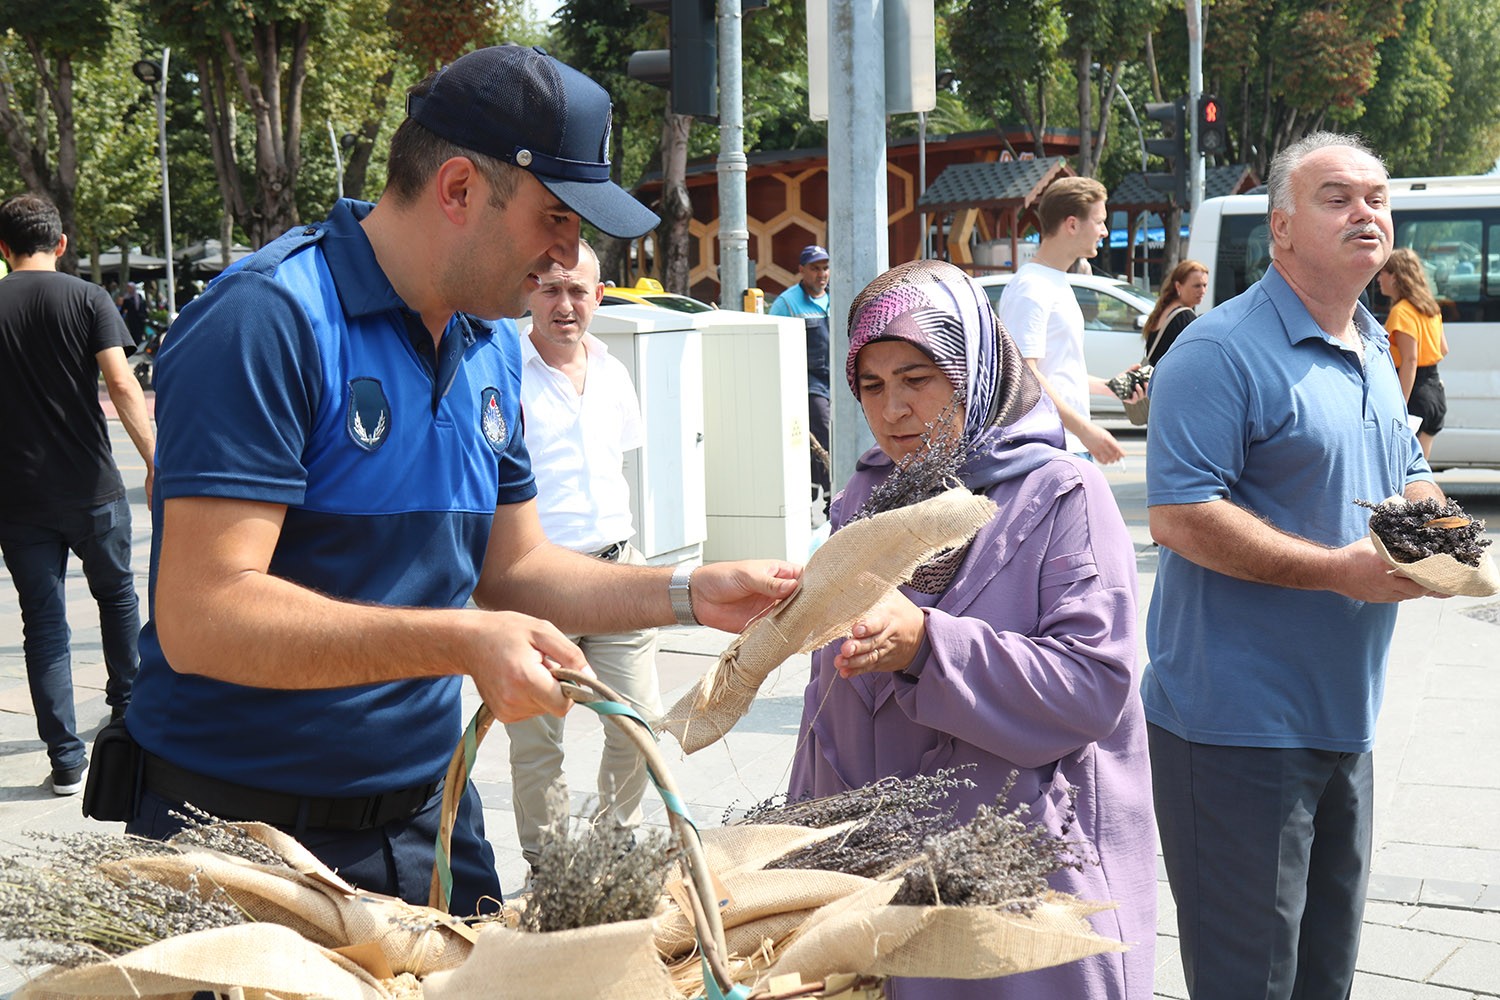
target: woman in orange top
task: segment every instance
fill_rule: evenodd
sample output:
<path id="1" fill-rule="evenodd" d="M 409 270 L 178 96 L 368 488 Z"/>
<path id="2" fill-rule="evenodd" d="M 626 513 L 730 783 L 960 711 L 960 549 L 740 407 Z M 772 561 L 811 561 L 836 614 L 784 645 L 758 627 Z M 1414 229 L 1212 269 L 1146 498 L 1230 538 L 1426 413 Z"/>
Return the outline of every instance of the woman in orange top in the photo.
<path id="1" fill-rule="evenodd" d="M 1446 412 L 1446 396 L 1436 365 L 1446 354 L 1448 349 L 1438 303 L 1428 287 L 1424 269 L 1416 252 L 1408 248 L 1395 249 L 1378 276 L 1380 291 L 1393 303 L 1385 324 L 1389 335 L 1392 355 L 1407 402 L 1408 412 L 1422 419 L 1417 435 L 1425 456 L 1429 456 L 1433 439 L 1443 426 Z"/>

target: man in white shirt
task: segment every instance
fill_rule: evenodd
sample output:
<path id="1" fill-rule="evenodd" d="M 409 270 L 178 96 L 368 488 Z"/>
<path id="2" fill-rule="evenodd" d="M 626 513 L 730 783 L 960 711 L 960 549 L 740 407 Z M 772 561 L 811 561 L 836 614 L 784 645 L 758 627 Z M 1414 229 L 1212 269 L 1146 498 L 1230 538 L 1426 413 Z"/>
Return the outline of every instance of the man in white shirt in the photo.
<path id="1" fill-rule="evenodd" d="M 1069 177 L 1056 180 L 1044 193 L 1037 207 L 1042 234 L 1040 247 L 1033 260 L 1023 265 L 1003 292 L 996 313 L 1058 409 L 1066 432 L 1067 449 L 1075 453 L 1086 452 L 1101 464 L 1112 464 L 1125 456 L 1122 448 L 1110 432 L 1090 419 L 1089 394 L 1113 395 L 1104 378 L 1088 374 L 1084 354 L 1084 317 L 1065 273 L 1079 260 L 1095 257 L 1101 240 L 1108 235 L 1105 187 L 1093 178 Z"/>
<path id="2" fill-rule="evenodd" d="M 539 515 L 546 536 L 553 544 L 611 561 L 643 565 L 646 559 L 628 541 L 634 533 L 628 488 L 622 469 L 624 454 L 642 444 L 642 421 L 637 396 L 626 369 L 587 328 L 604 293 L 597 256 L 587 243 L 580 241 L 578 264 L 572 270 L 553 266 L 529 298 L 534 325 L 522 340 L 522 404 L 525 440 L 537 482 Z M 562 750 L 563 718 L 548 715 L 508 724 L 514 809 L 523 856 L 534 866 L 539 858 L 541 828 L 548 823 L 547 791 L 555 785 L 566 795 Z M 656 630 L 572 636 L 598 677 L 617 691 L 650 722 L 662 713 L 655 660 Z M 628 831 L 641 823 L 641 805 L 648 779 L 640 752 L 614 724 L 604 727 L 604 749 L 598 777 L 597 820 Z"/>

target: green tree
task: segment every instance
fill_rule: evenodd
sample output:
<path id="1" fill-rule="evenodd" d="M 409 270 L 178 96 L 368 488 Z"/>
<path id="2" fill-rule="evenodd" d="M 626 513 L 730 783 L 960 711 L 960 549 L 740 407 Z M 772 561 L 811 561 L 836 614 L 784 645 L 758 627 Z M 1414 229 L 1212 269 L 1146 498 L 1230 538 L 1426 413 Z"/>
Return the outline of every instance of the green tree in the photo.
<path id="1" fill-rule="evenodd" d="M 66 234 L 76 234 L 76 199 L 79 171 L 79 153 L 74 84 L 80 66 L 100 59 L 111 36 L 110 5 L 106 0 L 6 0 L 0 9 L 0 129 L 23 183 L 33 192 L 44 193 L 57 205 Z M 61 265 L 70 272 L 76 265 L 76 254 L 71 246 Z"/>
<path id="2" fill-rule="evenodd" d="M 949 35 L 954 64 L 962 83 L 962 102 L 975 114 L 991 121 L 1003 139 L 1004 125 L 1019 117 L 1033 136 L 1033 151 L 1039 156 L 1044 154 L 1043 137 L 1049 123 L 1048 86 L 1060 70 L 1059 57 L 1067 32 L 1067 23 L 1058 0 L 960 0 L 953 12 L 953 23 Z"/>
<path id="3" fill-rule="evenodd" d="M 1433 33 L 1434 44 L 1452 70 L 1452 93 L 1441 121 L 1434 127 L 1430 161 L 1423 173 L 1481 173 L 1491 171 L 1500 155 L 1500 0 L 1470 0 L 1464 3 L 1440 3 L 1435 6 Z"/>
<path id="4" fill-rule="evenodd" d="M 1081 176 L 1094 176 L 1107 141 L 1111 110 L 1126 63 L 1137 59 L 1164 14 L 1164 0 L 1068 0 L 1062 5 L 1066 17 L 1067 33 L 1060 52 L 1072 61 L 1077 90 L 1077 116 L 1080 137 L 1077 169 Z M 1096 105 L 1098 109 L 1097 127 L 1094 112 Z M 1098 88 L 1097 99 L 1094 92 L 1095 80 Z"/>

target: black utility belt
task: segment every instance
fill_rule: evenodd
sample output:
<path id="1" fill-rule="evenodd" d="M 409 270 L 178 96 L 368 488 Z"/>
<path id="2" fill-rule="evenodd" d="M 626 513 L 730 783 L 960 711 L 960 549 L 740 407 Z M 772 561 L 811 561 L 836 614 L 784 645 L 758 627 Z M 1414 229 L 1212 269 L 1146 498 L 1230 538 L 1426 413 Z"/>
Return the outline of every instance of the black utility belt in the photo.
<path id="1" fill-rule="evenodd" d="M 143 752 L 143 787 L 164 798 L 191 805 L 220 819 L 262 822 L 279 827 L 352 831 L 371 829 L 414 816 L 443 788 L 443 780 L 376 795 L 344 798 L 300 796 L 244 786 L 188 771 L 152 754 Z"/>

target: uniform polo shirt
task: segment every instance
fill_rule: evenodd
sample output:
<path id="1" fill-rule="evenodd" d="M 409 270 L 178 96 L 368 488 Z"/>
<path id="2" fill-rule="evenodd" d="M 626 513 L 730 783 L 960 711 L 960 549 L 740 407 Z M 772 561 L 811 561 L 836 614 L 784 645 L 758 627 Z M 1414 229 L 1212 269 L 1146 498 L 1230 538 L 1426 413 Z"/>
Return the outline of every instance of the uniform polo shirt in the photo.
<path id="1" fill-rule="evenodd" d="M 1401 391 L 1380 326 L 1362 305 L 1356 310 L 1364 361 L 1321 330 L 1278 270 L 1273 267 L 1257 285 L 1191 324 L 1153 372 L 1147 462 L 1148 506 L 1229 500 L 1290 533 L 1330 547 L 1343 546 L 1367 534 L 1368 513 L 1353 500 L 1380 501 L 1431 474 L 1407 422 Z M 1149 662 L 1142 685 L 1147 719 L 1186 740 L 1211 744 L 1364 752 L 1371 748 L 1398 605 L 1360 602 L 1328 591 L 1297 590 L 1255 583 L 1216 573 L 1163 548 L 1147 623 Z"/>
<path id="2" fill-rule="evenodd" d="M 818 296 L 809 296 L 800 281 L 783 291 L 772 305 L 769 314 L 803 318 L 806 322 L 806 344 L 809 394 L 827 398 L 831 397 L 829 348 L 830 338 L 828 319 L 830 296 L 826 291 Z"/>
<path id="3" fill-rule="evenodd" d="M 263 690 L 175 672 L 163 657 L 153 621 L 162 503 L 177 497 L 223 497 L 285 505 L 286 515 L 269 572 L 341 600 L 439 609 L 463 607 L 478 582 L 496 506 L 530 500 L 536 490 L 521 432 L 519 404 L 520 352 L 514 325 L 454 316 L 437 347 L 391 288 L 359 223 L 372 205 L 341 200 L 326 223 L 293 230 L 221 276 L 183 310 L 159 356 L 157 378 L 158 439 L 151 570 L 152 618 L 141 635 L 141 666 L 129 717 L 130 731 L 145 748 L 194 771 L 251 786 L 308 795 L 361 795 L 434 781 L 444 770 L 461 728 L 458 676 L 312 691 Z"/>

